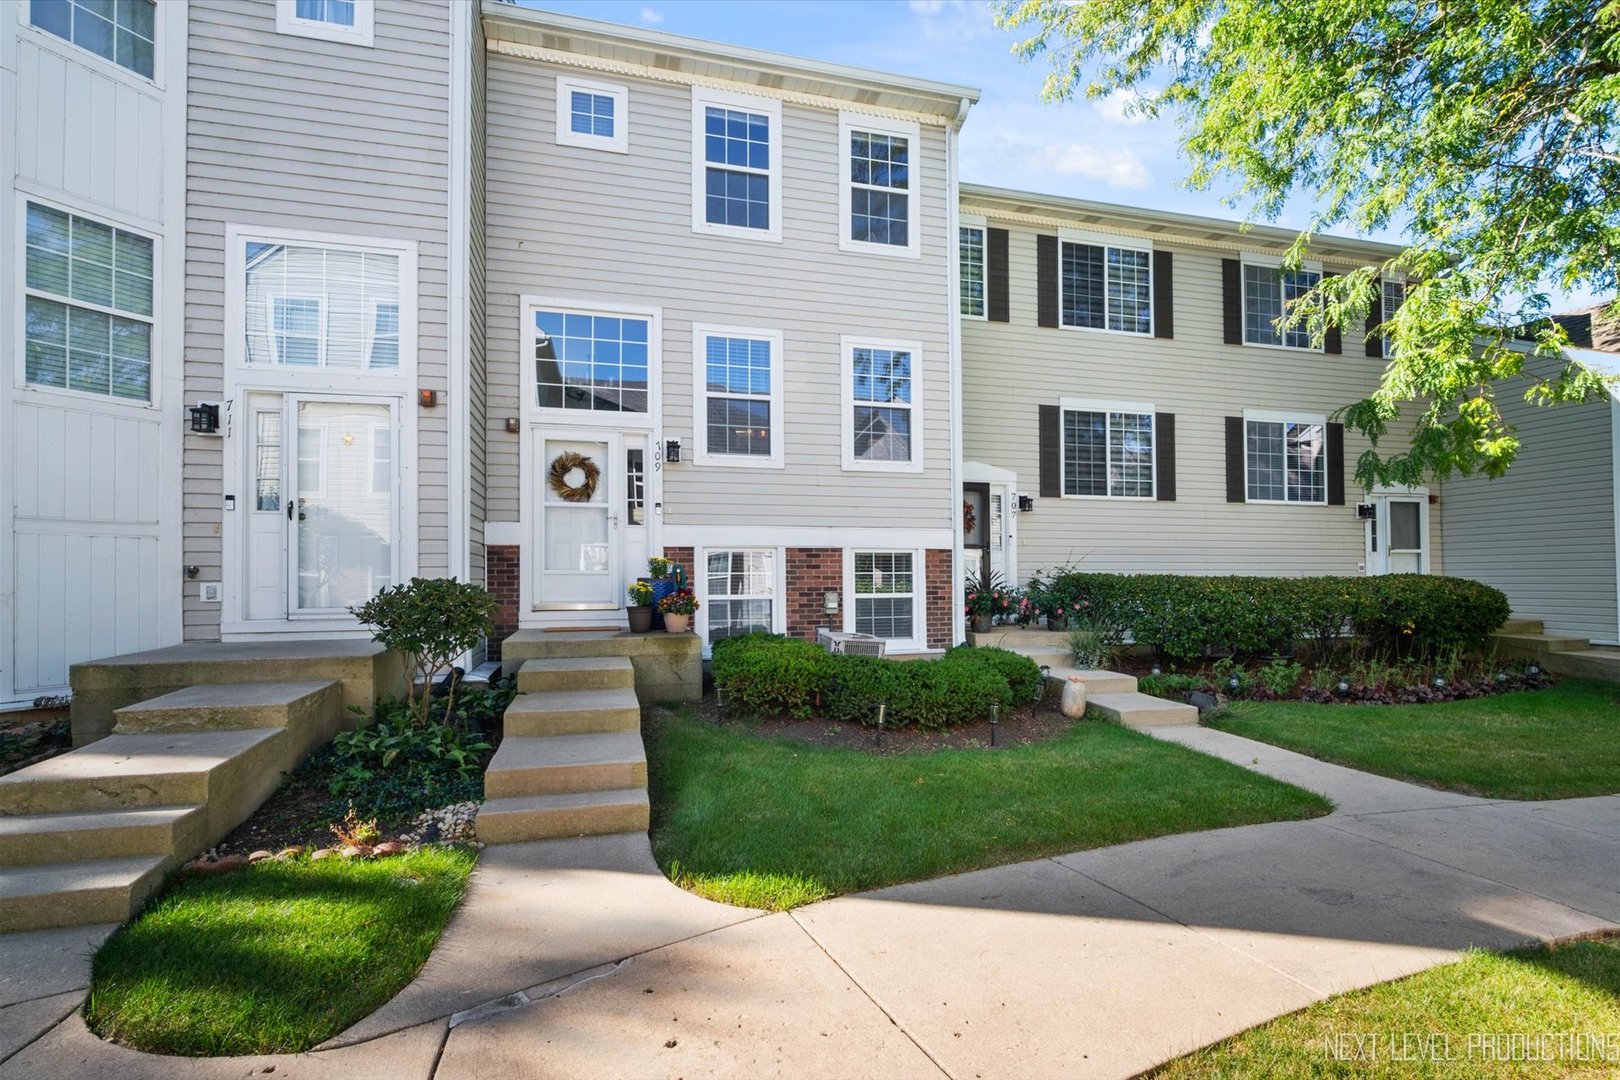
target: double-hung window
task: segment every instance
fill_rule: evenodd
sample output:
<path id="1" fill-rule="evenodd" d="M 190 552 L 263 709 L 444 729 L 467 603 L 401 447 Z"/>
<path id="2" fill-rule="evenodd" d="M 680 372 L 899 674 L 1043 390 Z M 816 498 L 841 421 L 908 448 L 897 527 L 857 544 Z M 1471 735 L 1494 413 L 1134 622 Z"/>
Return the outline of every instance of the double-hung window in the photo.
<path id="1" fill-rule="evenodd" d="M 699 325 L 694 327 L 694 350 L 697 462 L 703 464 L 780 467 L 783 463 L 782 406 L 782 336 L 774 331 Z"/>
<path id="2" fill-rule="evenodd" d="M 693 92 L 694 168 L 694 204 L 693 225 L 695 231 L 768 240 L 781 239 L 781 101 L 694 86 Z"/>
<path id="3" fill-rule="evenodd" d="M 1324 505 L 1328 502 L 1327 481 L 1327 432 L 1325 418 L 1266 413 L 1245 412 L 1245 447 L 1246 499 L 1250 502 L 1298 503 Z"/>
<path id="4" fill-rule="evenodd" d="M 1244 257 L 1243 266 L 1244 339 L 1249 344 L 1304 349 L 1313 348 L 1308 327 L 1300 325 L 1281 330 L 1277 324 L 1322 280 L 1320 266 L 1312 262 L 1293 270 L 1285 269 L 1276 261 Z"/>
<path id="5" fill-rule="evenodd" d="M 277 33 L 322 39 L 369 47 L 374 44 L 374 0 L 277 0 Z"/>
<path id="6" fill-rule="evenodd" d="M 1062 402 L 1062 455 L 1063 495 L 1074 496 L 1152 499 L 1155 494 L 1155 454 L 1154 409 L 1152 405 L 1085 401 L 1066 399 Z"/>
<path id="7" fill-rule="evenodd" d="M 710 643 L 730 637 L 756 632 L 771 632 L 774 628 L 774 609 L 777 574 L 776 550 L 772 549 L 711 551 L 706 553 L 708 595 L 706 604 L 708 637 Z"/>
<path id="8" fill-rule="evenodd" d="M 29 202 L 26 207 L 24 376 L 26 383 L 142 402 L 150 400 L 153 317 L 153 241 L 146 237 L 39 203 Z"/>
<path id="9" fill-rule="evenodd" d="M 556 81 L 556 140 L 560 144 L 624 153 L 628 153 L 628 88 L 622 85 L 605 83 L 559 75 Z"/>
<path id="10" fill-rule="evenodd" d="M 966 318 L 985 319 L 987 315 L 986 273 L 986 224 L 983 220 L 964 215 L 959 226 L 959 256 L 960 314 Z"/>
<path id="11" fill-rule="evenodd" d="M 156 0 L 30 0 L 29 21 L 33 26 L 59 37 L 148 79 L 154 78 Z"/>
<path id="12" fill-rule="evenodd" d="M 279 242 L 248 240 L 244 242 L 244 314 L 245 356 L 247 364 L 321 368 L 357 373 L 398 371 L 402 354 L 402 329 L 408 329 L 409 315 L 401 283 L 408 288 L 410 268 L 398 251 L 367 250 L 313 242 Z"/>
<path id="13" fill-rule="evenodd" d="M 839 245 L 845 250 L 870 251 L 915 257 L 919 254 L 920 232 L 917 196 L 919 185 L 917 153 L 920 139 L 919 124 L 846 113 L 840 117 L 842 183 L 840 193 L 842 228 Z"/>
<path id="14" fill-rule="evenodd" d="M 851 586 L 853 598 L 853 631 L 890 640 L 911 643 L 918 638 L 917 600 L 920 595 L 915 564 L 915 553 L 908 551 L 856 551 L 851 554 Z"/>
<path id="15" fill-rule="evenodd" d="M 845 468 L 899 471 L 918 471 L 922 470 L 920 397 L 916 361 L 920 348 L 914 344 L 843 338 L 844 430 L 843 464 Z"/>
<path id="16" fill-rule="evenodd" d="M 1152 331 L 1152 248 L 1144 242 L 1129 242 L 1065 230 L 1060 233 L 1059 254 L 1060 315 L 1061 326 L 1150 335 Z"/>
<path id="17" fill-rule="evenodd" d="M 1383 278 L 1381 284 L 1381 313 L 1382 321 L 1387 323 L 1393 320 L 1397 312 L 1406 299 L 1406 283 L 1399 279 Z M 1394 344 L 1386 334 L 1381 340 L 1382 353 L 1385 358 L 1392 358 L 1395 354 Z"/>

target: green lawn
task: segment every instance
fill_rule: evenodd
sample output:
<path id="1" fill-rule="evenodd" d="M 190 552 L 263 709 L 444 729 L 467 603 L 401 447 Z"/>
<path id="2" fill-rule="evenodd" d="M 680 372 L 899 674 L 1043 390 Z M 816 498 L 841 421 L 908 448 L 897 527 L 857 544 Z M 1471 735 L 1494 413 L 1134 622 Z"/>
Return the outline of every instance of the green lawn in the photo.
<path id="1" fill-rule="evenodd" d="M 839 894 L 1055 854 L 1175 833 L 1322 815 L 1331 809 L 1326 799 L 1238 767 L 1111 724 L 1084 720 L 1054 741 L 1002 750 L 945 750 L 878 756 L 856 749 L 823 747 L 753 734 L 745 724 L 713 725 L 681 710 L 656 714 L 647 729 L 655 854 L 673 880 L 705 896 L 746 906 L 785 909 Z"/>
<path id="2" fill-rule="evenodd" d="M 1620 937 L 1527 949 L 1505 954 L 1471 953 L 1459 962 L 1327 1000 L 1171 1062 L 1150 1075 L 1165 1080 L 1266 1077 L 1351 1077 L 1366 1080 L 1435 1076 L 1455 1080 L 1510 1077 L 1613 1077 L 1620 1063 Z M 1530 1034 L 1538 1041 L 1517 1047 L 1520 1058 L 1531 1047 L 1545 1059 L 1512 1061 L 1514 1045 L 1488 1037 L 1498 1034 Z M 1592 1036 L 1563 1043 L 1540 1040 L 1541 1035 Z"/>
<path id="3" fill-rule="evenodd" d="M 267 862 L 225 874 L 184 877 L 131 924 L 108 940 L 94 958 L 87 1016 L 90 1028 L 105 1037 L 148 1052 L 190 1055 L 226 1055 L 302 1051 L 324 1041 L 375 1010 L 411 980 L 427 958 L 462 893 L 476 856 L 470 849 L 434 847 L 376 861 L 342 860 Z"/>
<path id="4" fill-rule="evenodd" d="M 1402 706 L 1320 705 L 1295 702 L 1238 702 L 1212 723 L 1214 727 L 1361 770 L 1444 789 L 1499 798 L 1535 800 L 1592 796 L 1620 792 L 1620 685 L 1571 679 L 1546 690 L 1520 692 L 1464 701 Z"/>

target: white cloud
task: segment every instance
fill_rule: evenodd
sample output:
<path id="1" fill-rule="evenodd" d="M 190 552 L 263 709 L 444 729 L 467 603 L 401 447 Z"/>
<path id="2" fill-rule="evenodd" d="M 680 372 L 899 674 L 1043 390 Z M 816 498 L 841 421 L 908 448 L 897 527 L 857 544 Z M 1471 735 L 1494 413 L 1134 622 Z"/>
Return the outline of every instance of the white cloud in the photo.
<path id="1" fill-rule="evenodd" d="M 1132 90 L 1118 90 L 1092 102 L 1090 107 L 1104 120 L 1117 124 L 1134 125 L 1146 122 L 1149 118 L 1139 112 L 1132 114 L 1128 111 L 1141 100 L 1141 94 Z"/>
<path id="2" fill-rule="evenodd" d="M 1052 172 L 1064 176 L 1074 176 L 1103 182 L 1115 187 L 1130 188 L 1145 188 L 1151 183 L 1151 177 L 1145 164 L 1135 151 L 1127 146 L 1100 147 L 1093 144 L 1076 142 L 1065 145 L 1044 147 L 1038 155 Z"/>
<path id="3" fill-rule="evenodd" d="M 663 14 L 652 7 L 643 7 L 640 12 L 640 19 L 643 24 L 650 25 L 657 25 L 663 23 L 665 18 Z"/>
<path id="4" fill-rule="evenodd" d="M 944 8 L 944 0 L 909 0 L 909 8 L 915 14 L 926 16 L 931 16 L 939 13 Z"/>

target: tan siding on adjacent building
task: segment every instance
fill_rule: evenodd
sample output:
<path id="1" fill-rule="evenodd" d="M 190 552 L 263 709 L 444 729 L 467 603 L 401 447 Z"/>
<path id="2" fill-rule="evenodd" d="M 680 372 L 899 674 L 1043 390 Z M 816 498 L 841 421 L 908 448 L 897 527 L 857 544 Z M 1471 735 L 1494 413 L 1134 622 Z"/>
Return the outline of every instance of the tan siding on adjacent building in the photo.
<path id="1" fill-rule="evenodd" d="M 783 242 L 775 243 L 694 234 L 692 227 L 692 99 L 689 87 L 611 76 L 593 76 L 629 85 L 629 154 L 555 145 L 555 66 L 493 54 L 489 58 L 488 290 L 490 519 L 518 520 L 518 438 L 504 432 L 504 418 L 519 415 L 519 297 L 528 293 L 662 308 L 663 435 L 693 449 L 692 323 L 702 322 L 781 330 L 784 337 L 786 469 L 703 468 L 689 460 L 664 470 L 664 524 L 836 525 L 946 528 L 951 522 L 947 319 L 952 316 L 946 244 L 946 138 L 941 128 L 922 127 L 921 259 L 842 251 L 838 247 L 839 114 L 789 103 L 783 106 Z M 925 474 L 845 473 L 841 467 L 840 337 L 844 334 L 916 341 L 923 347 L 915 367 L 923 386 Z"/>
<path id="2" fill-rule="evenodd" d="M 1505 417 L 1516 426 L 1524 448 L 1505 476 L 1496 480 L 1469 478 L 1447 483 L 1442 508 L 1448 537 L 1447 572 L 1481 580 L 1506 591 L 1518 616 L 1543 619 L 1549 632 L 1584 636 L 1603 643 L 1620 642 L 1620 600 L 1617 596 L 1616 563 L 1614 443 L 1616 406 L 1609 402 L 1553 409 L 1529 405 L 1510 391 L 1499 395 Z"/>
<path id="3" fill-rule="evenodd" d="M 1038 494 L 1038 406 L 1067 397 L 1146 403 L 1176 416 L 1176 502 L 1041 498 L 1019 520 L 1019 576 L 1066 563 L 1099 571 L 1271 574 L 1358 574 L 1365 559 L 1364 529 L 1353 511 L 1360 492 L 1353 479 L 1353 463 L 1366 444 L 1347 434 L 1347 506 L 1293 506 L 1234 504 L 1225 502 L 1224 418 L 1249 409 L 1292 410 L 1326 415 L 1370 392 L 1382 371 L 1382 361 L 1366 357 L 1361 333 L 1345 333 L 1342 355 L 1225 345 L 1222 326 L 1221 259 L 1241 253 L 1156 243 L 1173 254 L 1175 339 L 1037 326 L 1036 235 L 1058 230 L 997 221 L 992 213 L 990 225 L 1009 228 L 1010 323 L 963 320 L 964 459 L 1017 471 L 1020 491 Z M 1431 570 L 1441 572 L 1438 527 L 1431 548 Z"/>
<path id="4" fill-rule="evenodd" d="M 189 32 L 186 400 L 217 396 L 223 391 L 225 224 L 413 240 L 418 244 L 418 386 L 446 393 L 446 267 L 449 149 L 449 14 L 440 0 L 394 0 L 376 5 L 374 49 L 275 33 L 275 0 L 192 0 Z M 220 580 L 221 495 L 241 485 L 222 475 L 222 441 L 189 436 L 185 454 L 185 562 L 202 567 L 202 580 Z M 417 410 L 418 471 L 418 572 L 435 576 L 447 572 L 447 408 Z M 221 609 L 188 593 L 184 618 L 189 639 L 217 638 Z"/>

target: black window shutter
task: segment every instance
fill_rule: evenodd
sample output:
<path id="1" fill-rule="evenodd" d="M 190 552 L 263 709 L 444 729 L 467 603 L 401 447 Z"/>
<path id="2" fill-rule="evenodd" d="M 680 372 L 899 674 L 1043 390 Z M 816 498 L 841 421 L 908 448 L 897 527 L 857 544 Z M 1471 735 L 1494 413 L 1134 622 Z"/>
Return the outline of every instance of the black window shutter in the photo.
<path id="1" fill-rule="evenodd" d="M 986 233 L 986 312 L 988 321 L 1009 322 L 1008 229 L 987 228 Z"/>
<path id="2" fill-rule="evenodd" d="M 1383 322 L 1382 301 L 1382 279 L 1374 279 L 1374 292 L 1365 326 L 1365 352 L 1368 357 L 1383 358 L 1382 338 L 1377 334 L 1377 327 Z"/>
<path id="3" fill-rule="evenodd" d="M 1342 343 L 1342 335 L 1339 326 L 1335 324 L 1326 329 L 1324 341 L 1324 349 L 1327 354 L 1342 354 L 1343 350 Z M 1325 273 L 1321 276 L 1323 281 L 1338 276 L 1332 273 Z"/>
<path id="4" fill-rule="evenodd" d="M 1061 418 L 1059 405 L 1040 404 L 1039 409 L 1039 495 L 1044 498 L 1060 498 L 1062 491 Z"/>
<path id="5" fill-rule="evenodd" d="M 1329 505 L 1342 506 L 1346 503 L 1344 444 L 1345 429 L 1343 423 L 1328 423 L 1326 431 L 1326 449 L 1327 493 Z"/>
<path id="6" fill-rule="evenodd" d="M 1176 441 L 1175 414 L 1157 413 L 1154 419 L 1154 429 L 1156 445 L 1156 463 L 1155 496 L 1158 501 L 1176 501 Z"/>
<path id="7" fill-rule="evenodd" d="M 1226 473 L 1227 502 L 1246 502 L 1245 473 L 1245 423 L 1242 416 L 1225 417 Z"/>
<path id="8" fill-rule="evenodd" d="M 1243 345 L 1242 264 L 1239 259 L 1222 259 L 1222 267 L 1224 342 L 1231 345 Z"/>
<path id="9" fill-rule="evenodd" d="M 1172 254 L 1167 251 L 1155 250 L 1152 254 L 1153 293 L 1152 297 L 1153 313 L 1153 333 L 1156 338 L 1170 339 L 1174 337 L 1173 312 L 1173 277 Z"/>
<path id="10" fill-rule="evenodd" d="M 1058 238 L 1053 235 L 1037 235 L 1037 284 L 1038 288 L 1037 321 L 1040 327 L 1059 327 L 1058 274 Z"/>

